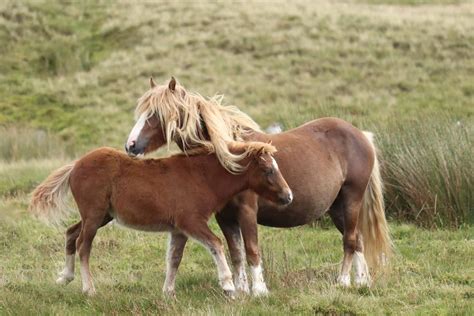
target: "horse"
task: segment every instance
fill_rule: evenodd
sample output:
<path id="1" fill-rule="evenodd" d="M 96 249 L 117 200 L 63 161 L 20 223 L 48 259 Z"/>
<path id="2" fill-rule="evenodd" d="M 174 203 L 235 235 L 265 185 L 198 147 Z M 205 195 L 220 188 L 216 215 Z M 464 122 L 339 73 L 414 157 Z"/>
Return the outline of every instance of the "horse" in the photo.
<path id="1" fill-rule="evenodd" d="M 96 293 L 89 267 L 89 260 L 92 243 L 98 229 L 114 219 L 120 224 L 134 229 L 146 231 L 168 231 L 170 236 L 168 249 L 166 278 L 163 290 L 165 294 L 174 295 L 176 273 L 188 238 L 196 239 L 209 250 L 217 266 L 220 285 L 226 294 L 233 298 L 235 290 L 231 272 L 226 261 L 222 243 L 207 225 L 209 218 L 237 193 L 247 190 L 251 190 L 278 205 L 286 205 L 292 201 L 292 193 L 281 173 L 273 156 L 276 150 L 274 146 L 266 143 L 254 142 L 244 143 L 234 142 L 229 144 L 230 152 L 243 158 L 240 161 L 242 171 L 235 176 L 222 167 L 215 154 L 209 154 L 206 150 L 198 149 L 189 157 L 182 154 L 160 159 L 134 159 L 114 149 L 105 147 L 94 150 L 78 160 L 55 171 L 33 191 L 29 209 L 32 213 L 51 222 L 60 222 L 67 216 L 65 201 L 69 188 L 78 207 L 81 220 L 67 229 L 65 250 L 66 254 L 65 267 L 57 279 L 57 284 L 67 284 L 74 279 L 74 268 L 76 248 L 80 258 L 83 292 L 89 295 Z"/>
<path id="2" fill-rule="evenodd" d="M 277 134 L 264 134 L 251 118 L 234 106 L 223 105 L 221 96 L 205 98 L 198 93 L 188 91 L 173 78 L 160 86 L 150 79 L 150 89 L 139 98 L 135 113 L 136 122 L 124 147 L 129 155 L 147 154 L 166 144 L 174 142 L 185 152 L 197 147 L 206 148 L 215 152 L 223 166 L 231 172 L 240 173 L 238 166 L 239 157 L 232 154 L 224 144 L 232 140 L 270 142 L 279 149 L 274 156 L 294 194 L 294 202 L 287 206 L 278 206 L 268 203 L 251 192 L 243 192 L 227 203 L 221 211 L 215 215 L 227 241 L 232 262 L 236 271 L 234 275 L 237 289 L 248 293 L 249 289 L 242 251 L 242 237 L 253 280 L 252 291 L 255 296 L 269 293 L 264 281 L 258 245 L 257 224 L 273 227 L 294 227 L 309 223 L 328 213 L 336 227 L 343 236 L 343 258 L 337 283 L 347 288 L 351 284 L 350 271 L 354 262 L 356 286 L 370 286 L 372 276 L 382 268 L 386 269 L 393 247 L 385 215 L 383 196 L 383 186 L 373 136 L 370 132 L 363 132 L 344 120 L 336 118 L 320 118 L 288 131 Z"/>

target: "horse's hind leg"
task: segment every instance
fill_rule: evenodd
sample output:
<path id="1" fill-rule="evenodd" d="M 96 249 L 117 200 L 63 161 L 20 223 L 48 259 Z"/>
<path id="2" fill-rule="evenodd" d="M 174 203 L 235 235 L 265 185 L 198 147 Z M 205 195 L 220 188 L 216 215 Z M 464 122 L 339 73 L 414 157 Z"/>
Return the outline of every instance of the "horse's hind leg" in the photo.
<path id="1" fill-rule="evenodd" d="M 354 257 L 355 279 L 355 286 L 370 286 L 371 281 L 370 279 L 370 275 L 367 263 L 364 254 L 363 237 L 360 231 L 357 235 L 357 245 L 356 250 L 354 253 Z"/>
<path id="2" fill-rule="evenodd" d="M 65 285 L 71 282 L 74 278 L 75 253 L 76 251 L 76 240 L 78 237 L 82 227 L 82 223 L 80 220 L 79 222 L 69 227 L 66 232 L 66 244 L 65 248 L 66 256 L 65 265 L 64 269 L 60 273 L 56 282 L 57 284 L 61 284 Z"/>
<path id="3" fill-rule="evenodd" d="M 187 235 L 177 232 L 171 232 L 170 234 L 167 256 L 166 279 L 163 288 L 163 292 L 168 295 L 174 296 L 175 290 L 175 280 L 177 271 L 183 255 L 184 248 L 188 239 Z"/>
<path id="4" fill-rule="evenodd" d="M 240 291 L 245 293 L 249 293 L 249 288 L 247 275 L 245 265 L 245 255 L 243 249 L 243 244 L 240 227 L 236 219 L 227 215 L 225 208 L 220 213 L 216 214 L 216 219 L 226 239 L 229 249 L 230 256 L 234 267 L 234 283 L 237 291 Z"/>
<path id="5" fill-rule="evenodd" d="M 357 230 L 357 243 L 353 258 L 353 264 L 355 272 L 355 286 L 366 286 L 370 285 L 370 276 L 367 263 L 364 254 L 363 237 L 361 233 Z M 333 222 L 339 231 L 344 235 L 344 213 L 345 215 L 344 199 L 343 194 L 339 194 L 339 195 L 333 204 L 328 212 Z"/>
<path id="6" fill-rule="evenodd" d="M 111 216 L 107 214 L 103 217 L 99 214 L 93 214 L 96 216 L 86 217 L 82 217 L 83 219 L 82 229 L 76 242 L 76 246 L 78 250 L 81 266 L 81 274 L 83 289 L 83 293 L 90 295 L 95 295 L 95 289 L 92 280 L 92 278 L 89 267 L 89 259 L 93 240 L 95 236 L 98 229 L 106 224 L 112 220 Z"/>
<path id="7" fill-rule="evenodd" d="M 220 240 L 209 228 L 206 223 L 193 222 L 193 223 L 186 225 L 179 225 L 179 228 L 187 235 L 201 242 L 210 252 L 217 266 L 218 274 L 220 284 L 225 293 L 231 297 L 233 297 L 235 293 L 235 288 L 232 279 L 232 274 L 227 263 L 224 252 L 224 248 Z"/>
<path id="8" fill-rule="evenodd" d="M 340 231 L 341 223 L 343 226 L 343 242 L 344 256 L 339 277 L 338 278 L 338 283 L 343 286 L 350 286 L 350 272 L 355 251 L 357 252 L 356 257 L 357 264 L 359 264 L 360 254 L 363 258 L 363 249 L 360 248 L 360 242 L 358 242 L 358 236 L 357 225 L 359 213 L 362 205 L 364 190 L 360 190 L 354 186 L 350 186 L 344 185 L 341 190 L 333 208 L 330 212 L 331 217 Z"/>

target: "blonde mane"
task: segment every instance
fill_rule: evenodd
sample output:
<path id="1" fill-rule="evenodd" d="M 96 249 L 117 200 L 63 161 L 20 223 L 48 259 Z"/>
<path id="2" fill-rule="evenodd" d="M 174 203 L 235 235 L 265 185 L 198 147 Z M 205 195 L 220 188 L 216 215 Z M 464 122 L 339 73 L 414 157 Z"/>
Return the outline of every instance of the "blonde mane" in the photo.
<path id="1" fill-rule="evenodd" d="M 209 98 L 205 98 L 198 93 L 188 92 L 177 83 L 174 90 L 169 89 L 168 85 L 161 85 L 153 87 L 139 99 L 135 113 L 137 118 L 144 113 L 149 117 L 156 114 L 164 131 L 168 147 L 172 141 L 180 142 L 184 151 L 191 148 L 200 147 L 211 153 L 215 153 L 223 167 L 234 173 L 242 172 L 245 168 L 237 162 L 246 157 L 247 153 L 238 154 L 232 153 L 229 149 L 229 143 L 242 140 L 247 133 L 260 130 L 259 126 L 247 115 L 234 106 L 226 106 L 222 105 L 223 96 L 219 95 Z M 206 139 L 206 131 L 210 139 Z"/>

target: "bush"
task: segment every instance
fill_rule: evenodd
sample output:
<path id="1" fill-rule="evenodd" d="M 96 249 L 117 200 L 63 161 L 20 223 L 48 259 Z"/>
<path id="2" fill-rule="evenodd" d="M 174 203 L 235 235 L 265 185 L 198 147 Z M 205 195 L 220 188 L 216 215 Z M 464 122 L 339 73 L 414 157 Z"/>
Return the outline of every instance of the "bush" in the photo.
<path id="1" fill-rule="evenodd" d="M 388 215 L 401 220 L 408 220 L 424 227 L 458 227 L 464 223 L 473 223 L 473 197 L 472 193 L 474 181 L 473 146 L 472 135 L 473 130 L 472 125 L 447 119 L 438 119 L 410 122 L 399 122 L 383 130 L 379 128 L 377 133 L 382 159 L 382 169 L 386 190 L 385 196 Z"/>
<path id="2" fill-rule="evenodd" d="M 43 130 L 38 130 L 26 128 L 12 127 L 0 127 L 0 160 L 7 161 L 47 158 L 47 157 L 62 158 L 73 155 L 71 145 L 67 144 L 59 138 Z"/>

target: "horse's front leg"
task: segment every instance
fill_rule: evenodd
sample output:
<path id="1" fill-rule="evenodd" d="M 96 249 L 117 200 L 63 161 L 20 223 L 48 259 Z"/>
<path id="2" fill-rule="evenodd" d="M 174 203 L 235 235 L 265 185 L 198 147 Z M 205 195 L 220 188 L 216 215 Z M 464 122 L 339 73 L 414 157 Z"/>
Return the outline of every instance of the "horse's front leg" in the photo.
<path id="1" fill-rule="evenodd" d="M 264 280 L 262 264 L 259 251 L 258 238 L 257 216 L 258 206 L 258 195 L 250 191 L 243 194 L 243 198 L 239 202 L 238 220 L 240 225 L 245 246 L 247 260 L 250 267 L 252 279 L 252 293 L 256 296 L 266 295 L 269 291 Z"/>
<path id="2" fill-rule="evenodd" d="M 250 292 L 247 277 L 245 263 L 245 255 L 243 249 L 243 245 L 240 227 L 236 217 L 237 215 L 231 201 L 223 210 L 216 215 L 216 219 L 225 237 L 227 242 L 232 263 L 234 267 L 234 283 L 237 291 L 248 293 Z"/>

